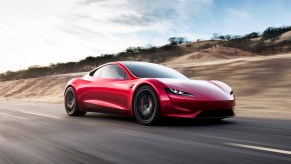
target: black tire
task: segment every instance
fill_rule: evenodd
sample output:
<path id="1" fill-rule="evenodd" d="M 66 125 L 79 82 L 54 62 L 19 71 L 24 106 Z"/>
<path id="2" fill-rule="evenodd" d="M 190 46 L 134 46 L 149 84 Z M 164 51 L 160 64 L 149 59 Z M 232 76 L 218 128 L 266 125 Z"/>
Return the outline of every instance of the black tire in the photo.
<path id="1" fill-rule="evenodd" d="M 133 108 L 134 106 L 134 115 L 138 122 L 145 125 L 152 125 L 157 123 L 160 119 L 160 107 L 159 100 L 157 94 L 154 89 L 150 86 L 149 85 L 145 85 L 138 89 L 134 97 Z"/>
<path id="2" fill-rule="evenodd" d="M 76 93 L 73 87 L 72 88 L 71 86 L 66 89 L 64 99 L 64 103 L 66 111 L 69 116 L 83 116 L 87 113 L 86 112 L 82 111 L 79 110 L 77 98 Z"/>

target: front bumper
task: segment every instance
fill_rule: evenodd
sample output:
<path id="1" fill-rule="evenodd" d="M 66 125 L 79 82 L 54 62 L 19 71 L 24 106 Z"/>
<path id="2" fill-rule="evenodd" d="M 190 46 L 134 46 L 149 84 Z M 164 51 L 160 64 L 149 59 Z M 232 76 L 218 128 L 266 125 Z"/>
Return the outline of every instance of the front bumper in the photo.
<path id="1" fill-rule="evenodd" d="M 163 116 L 168 117 L 192 118 L 222 118 L 231 117 L 235 116 L 234 109 L 235 103 L 235 99 L 230 97 L 230 99 L 226 100 L 202 100 L 198 98 L 188 96 L 184 96 L 169 94 L 169 101 L 171 102 L 164 103 L 166 104 L 162 107 L 164 108 L 162 114 Z"/>

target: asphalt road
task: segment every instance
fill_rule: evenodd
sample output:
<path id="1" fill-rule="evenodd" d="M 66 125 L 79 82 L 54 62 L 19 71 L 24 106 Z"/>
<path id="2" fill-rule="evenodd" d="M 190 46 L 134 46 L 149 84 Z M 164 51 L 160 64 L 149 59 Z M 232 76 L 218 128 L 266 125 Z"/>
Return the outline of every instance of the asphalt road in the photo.
<path id="1" fill-rule="evenodd" d="M 133 118 L 122 116 L 90 113 L 83 117 L 67 117 L 62 104 L 56 104 L 38 103 L 15 101 L 8 101 L 0 100 L 0 164 L 11 163 L 94 163 L 168 163 L 244 163 L 242 164 L 251 163 L 291 163 L 291 120 L 283 120 L 261 119 L 236 117 L 219 122 L 213 122 L 186 120 L 165 120 L 158 126 L 144 126 L 137 123 Z"/>

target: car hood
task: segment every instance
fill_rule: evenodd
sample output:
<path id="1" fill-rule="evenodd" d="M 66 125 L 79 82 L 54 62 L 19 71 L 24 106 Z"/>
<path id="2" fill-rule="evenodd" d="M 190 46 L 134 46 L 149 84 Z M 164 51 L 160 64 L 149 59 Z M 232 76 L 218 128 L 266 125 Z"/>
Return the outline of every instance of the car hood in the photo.
<path id="1" fill-rule="evenodd" d="M 234 98 L 233 97 L 230 92 L 231 92 L 231 88 L 227 85 L 222 82 L 218 81 L 195 80 L 185 79 L 186 80 L 180 79 L 174 79 L 160 78 L 156 80 L 158 80 L 163 83 L 169 88 L 171 88 L 179 90 L 193 94 L 196 98 L 200 99 L 211 100 L 231 100 Z"/>

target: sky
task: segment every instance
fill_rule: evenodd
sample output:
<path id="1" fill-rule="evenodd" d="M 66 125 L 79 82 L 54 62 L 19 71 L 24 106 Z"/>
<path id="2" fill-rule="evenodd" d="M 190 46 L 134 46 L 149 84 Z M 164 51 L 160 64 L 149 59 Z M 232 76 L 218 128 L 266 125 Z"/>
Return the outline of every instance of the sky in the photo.
<path id="1" fill-rule="evenodd" d="M 268 27 L 276 27 L 284 25 L 291 25 L 291 0 L 0 0 L 0 73 L 10 70 L 14 71 L 34 65 L 46 66 L 53 63 L 76 61 L 86 58 L 88 56 L 98 56 L 102 54 L 110 54 L 120 52 L 131 46 L 145 46 L 149 44 L 156 46 L 167 44 L 170 37 L 185 37 L 189 40 L 206 39 L 210 39 L 214 33 L 225 34 L 241 35 L 252 32 L 261 32 Z"/>

